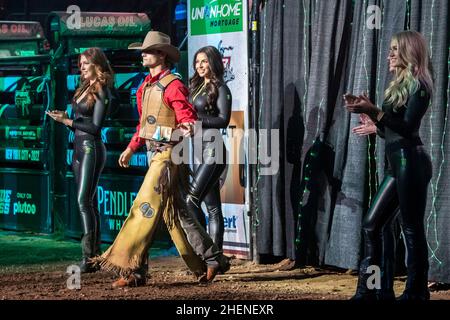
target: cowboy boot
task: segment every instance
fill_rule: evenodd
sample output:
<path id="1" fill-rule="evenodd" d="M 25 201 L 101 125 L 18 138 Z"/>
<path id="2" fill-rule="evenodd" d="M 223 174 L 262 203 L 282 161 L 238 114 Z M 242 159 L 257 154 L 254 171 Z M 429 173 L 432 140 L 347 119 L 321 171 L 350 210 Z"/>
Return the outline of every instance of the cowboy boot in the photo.
<path id="1" fill-rule="evenodd" d="M 90 273 L 98 271 L 98 269 L 91 260 L 92 257 L 94 257 L 95 245 L 95 236 L 94 232 L 89 232 L 85 234 L 84 234 L 81 241 L 82 251 L 82 257 L 83 257 L 81 262 L 79 265 L 81 274 L 82 273 Z"/>
<path id="2" fill-rule="evenodd" d="M 402 301 L 425 301 L 430 300 L 430 293 L 428 287 L 428 283 L 427 278 L 428 270 L 424 267 L 410 268 L 408 265 L 407 280 L 405 289 L 403 293 L 397 300 Z"/>
<path id="3" fill-rule="evenodd" d="M 131 287 L 135 287 L 144 286 L 146 283 L 146 277 L 143 275 L 139 273 L 133 273 L 126 277 L 120 277 L 119 279 L 112 283 L 112 287 L 115 288 Z"/>
<path id="4" fill-rule="evenodd" d="M 218 259 L 220 267 L 219 269 L 219 273 L 222 274 L 226 273 L 230 269 L 231 265 L 231 258 L 228 257 L 223 254 Z"/>
<path id="5" fill-rule="evenodd" d="M 222 254 L 217 258 L 216 263 L 210 264 L 207 265 L 207 269 L 206 274 L 199 278 L 199 282 L 202 283 L 208 282 L 212 282 L 216 275 L 219 273 L 223 274 L 229 270 L 231 265 L 230 263 L 230 259 L 224 255 Z"/>
<path id="6" fill-rule="evenodd" d="M 377 297 L 378 300 L 383 301 L 395 301 L 395 295 L 393 287 L 394 283 L 394 269 L 393 265 L 394 265 L 393 261 L 389 261 L 389 262 L 384 263 L 383 267 L 381 271 L 381 289 L 377 289 L 376 291 Z"/>
<path id="7" fill-rule="evenodd" d="M 401 301 L 425 301 L 430 299 L 430 293 L 428 287 L 428 271 L 429 267 L 427 247 L 426 242 L 423 237 L 420 237 L 417 231 L 406 228 L 403 229 L 407 251 L 407 280 L 405 289 L 402 295 L 397 299 Z"/>
<path id="8" fill-rule="evenodd" d="M 134 287 L 144 286 L 146 283 L 147 274 L 148 268 L 148 264 L 145 264 L 139 268 L 126 277 L 120 277 L 120 278 L 111 284 L 113 288 Z"/>
<path id="9" fill-rule="evenodd" d="M 380 250 L 378 240 L 382 240 L 377 238 L 378 233 L 373 230 L 373 228 L 363 227 L 364 253 L 364 257 L 360 262 L 358 279 L 356 291 L 354 295 L 350 300 L 355 301 L 370 301 L 377 300 L 376 289 L 369 289 L 368 285 L 368 281 L 372 273 L 367 273 L 369 266 L 374 265 L 380 265 L 379 262 Z"/>
<path id="10" fill-rule="evenodd" d="M 352 301 L 375 301 L 378 299 L 376 289 L 368 289 L 368 280 L 371 275 L 370 273 L 366 273 L 368 268 L 371 264 L 371 258 L 369 257 L 362 260 L 360 264 L 359 271 L 357 287 L 355 294 L 349 299 Z"/>
<path id="11" fill-rule="evenodd" d="M 381 288 L 376 290 L 377 294 L 378 300 L 383 301 L 395 301 L 394 285 L 395 263 L 395 254 L 396 250 L 395 245 L 395 239 L 393 230 L 391 226 L 387 226 L 387 227 L 383 232 L 383 246 L 381 264 Z"/>

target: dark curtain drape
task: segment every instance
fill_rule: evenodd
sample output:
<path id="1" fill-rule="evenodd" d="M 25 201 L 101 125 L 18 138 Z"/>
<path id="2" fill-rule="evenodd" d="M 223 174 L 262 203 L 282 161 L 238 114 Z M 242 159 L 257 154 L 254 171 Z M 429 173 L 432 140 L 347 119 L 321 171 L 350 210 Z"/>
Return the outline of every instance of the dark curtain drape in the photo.
<path id="1" fill-rule="evenodd" d="M 421 134 L 431 156 L 433 165 L 433 177 L 429 188 L 427 210 L 425 216 L 425 229 L 427 236 L 430 267 L 430 279 L 450 283 L 450 191 L 449 186 L 450 172 L 449 157 L 450 149 L 448 117 L 450 76 L 449 68 L 450 62 L 450 32 L 449 1 L 430 0 L 426 1 L 411 0 L 410 21 L 410 28 L 422 32 L 428 40 L 434 70 L 435 86 L 432 104 L 422 123 Z"/>
<path id="2" fill-rule="evenodd" d="M 360 93 L 365 91 L 378 106 L 382 104 L 384 91 L 390 80 L 386 60 L 392 34 L 409 29 L 422 32 L 428 41 L 434 69 L 435 87 L 432 105 L 422 123 L 421 132 L 425 145 L 432 156 L 434 172 L 428 195 L 428 203 L 425 221 L 430 257 L 430 279 L 450 283 L 450 209 L 450 192 L 447 187 L 450 172 L 447 115 L 449 92 L 449 3 L 445 0 L 411 0 L 407 1 L 381 0 L 340 1 L 286 0 L 265 1 L 261 14 L 261 69 L 259 123 L 260 129 L 280 129 L 279 151 L 280 171 L 274 175 L 259 175 L 258 184 L 256 237 L 258 254 L 289 258 L 303 264 L 326 265 L 355 269 L 359 261 L 361 242 L 360 230 L 362 219 L 382 178 L 385 164 L 383 140 L 375 137 L 359 137 L 352 134 L 350 129 L 358 125 L 359 116 L 346 113 L 341 96 L 344 92 Z"/>
<path id="3" fill-rule="evenodd" d="M 318 196 L 312 189 L 314 201 L 309 201 L 305 191 L 306 187 L 301 180 L 303 160 L 308 152 L 314 152 L 316 137 L 326 137 L 333 110 L 327 106 L 336 104 L 339 88 L 335 83 L 342 84 L 343 66 L 346 48 L 345 43 L 345 34 L 349 33 L 351 1 L 335 1 L 335 7 L 323 1 L 267 1 L 261 17 L 261 76 L 260 129 L 280 129 L 280 170 L 277 175 L 259 176 L 258 191 L 258 253 L 287 257 L 293 260 L 302 259 L 302 254 L 294 247 L 299 222 L 302 230 L 309 231 L 304 225 L 313 226 L 318 217 L 309 218 L 306 222 L 300 219 L 301 198 L 305 198 L 308 206 L 316 207 L 322 204 L 317 202 Z M 311 255 L 324 255 L 324 245 L 314 245 L 306 250 L 315 252 Z M 321 234 L 320 230 L 311 230 L 307 237 Z"/>

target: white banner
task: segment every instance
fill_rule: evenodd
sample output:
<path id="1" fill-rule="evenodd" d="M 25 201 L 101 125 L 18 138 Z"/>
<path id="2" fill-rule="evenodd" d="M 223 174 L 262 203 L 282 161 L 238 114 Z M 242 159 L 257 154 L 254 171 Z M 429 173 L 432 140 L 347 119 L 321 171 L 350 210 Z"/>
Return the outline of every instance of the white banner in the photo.
<path id="1" fill-rule="evenodd" d="M 239 144 L 245 144 L 243 149 L 246 154 L 247 147 L 242 132 L 248 128 L 249 80 L 248 53 L 248 31 L 247 22 L 248 12 L 247 1 L 241 0 L 190 0 L 188 4 L 188 47 L 189 77 L 193 77 L 194 69 L 192 62 L 196 51 L 205 46 L 211 45 L 217 48 L 221 53 L 225 69 L 224 79 L 232 94 L 232 119 L 224 137 L 225 142 L 228 152 L 236 155 L 236 159 L 245 157 L 239 157 Z M 226 179 L 221 190 L 222 206 L 225 226 L 224 243 L 224 253 L 243 259 L 250 259 L 250 232 L 248 210 L 248 185 L 247 164 L 235 162 L 227 166 Z M 224 27 L 217 31 L 221 23 Z"/>

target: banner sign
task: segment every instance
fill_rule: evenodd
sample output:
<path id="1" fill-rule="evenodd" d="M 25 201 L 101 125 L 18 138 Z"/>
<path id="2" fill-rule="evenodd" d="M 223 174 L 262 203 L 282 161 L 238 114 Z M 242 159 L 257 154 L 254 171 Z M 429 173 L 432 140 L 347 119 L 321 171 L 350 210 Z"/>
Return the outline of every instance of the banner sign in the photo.
<path id="1" fill-rule="evenodd" d="M 247 2 L 240 0 L 193 0 L 188 2 L 188 32 L 189 36 L 188 43 L 188 61 L 193 61 L 195 52 L 202 47 L 210 45 L 216 47 L 221 54 L 225 70 L 224 79 L 232 94 L 232 114 L 229 126 L 223 133 L 225 143 L 230 161 L 222 177 L 222 183 L 221 195 L 225 226 L 224 243 L 224 253 L 238 257 L 247 260 L 250 256 L 249 218 L 247 214 L 249 206 L 247 202 L 249 189 L 246 171 L 246 154 L 239 154 L 245 151 L 244 131 L 248 125 L 249 83 L 248 78 L 249 70 L 248 65 Z M 190 78 L 194 72 L 193 66 L 189 65 Z"/>
<path id="2" fill-rule="evenodd" d="M 21 40 L 33 40 L 37 39 L 44 40 L 44 34 L 43 29 L 39 22 L 17 21 L 0 21 L 0 41 Z"/>
<path id="3" fill-rule="evenodd" d="M 120 230 L 127 216 L 135 198 L 142 184 L 144 177 L 140 176 L 118 175 L 102 174 L 97 188 L 98 208 L 101 219 L 101 229 L 102 241 L 109 242 L 113 241 Z M 81 225 L 79 212 L 77 202 L 76 186 L 73 175 L 69 174 L 66 178 L 68 187 L 68 203 L 69 207 L 64 218 L 66 226 L 66 231 L 69 236 L 78 237 L 81 235 Z M 160 240 L 168 241 L 168 239 L 161 239 L 161 232 L 158 232 L 155 239 Z"/>
<path id="4" fill-rule="evenodd" d="M 14 140 L 23 141 L 23 140 L 30 141 L 40 141 L 42 137 L 43 133 L 43 128 L 36 126 L 4 126 L 0 125 L 0 141 Z"/>
<path id="5" fill-rule="evenodd" d="M 48 155 L 48 150 L 46 149 L 16 148 L 12 147 L 10 148 L 0 148 L 0 163 L 17 163 L 15 164 L 23 163 L 33 165 L 31 164 L 36 164 L 43 165 L 47 163 Z"/>
<path id="6" fill-rule="evenodd" d="M 34 172 L 30 170 L 0 170 L 0 228 L 9 229 L 20 231 L 30 231 L 48 233 L 52 232 L 52 220 L 49 201 L 50 197 L 49 180 L 49 173 L 45 171 L 41 172 Z"/>
<path id="7" fill-rule="evenodd" d="M 73 37 L 73 36 L 100 35 L 104 36 L 108 34 L 115 36 L 140 36 L 144 37 L 147 32 L 150 31 L 150 21 L 145 13 L 106 12 L 83 12 L 80 7 L 73 5 L 68 7 L 67 12 L 52 12 L 49 17 L 51 31 L 59 31 L 60 35 L 64 37 L 68 36 Z"/>
<path id="8" fill-rule="evenodd" d="M 244 0 L 191 0 L 189 2 L 190 36 L 234 32 L 242 32 L 244 24 Z"/>
<path id="9" fill-rule="evenodd" d="M 224 252 L 230 255 L 233 255 L 237 257 L 249 257 L 250 253 L 250 236 L 249 232 L 250 228 L 249 223 L 249 218 L 244 206 L 235 204 L 223 203 L 224 221 L 224 225 L 225 233 L 223 247 L 224 245 Z"/>

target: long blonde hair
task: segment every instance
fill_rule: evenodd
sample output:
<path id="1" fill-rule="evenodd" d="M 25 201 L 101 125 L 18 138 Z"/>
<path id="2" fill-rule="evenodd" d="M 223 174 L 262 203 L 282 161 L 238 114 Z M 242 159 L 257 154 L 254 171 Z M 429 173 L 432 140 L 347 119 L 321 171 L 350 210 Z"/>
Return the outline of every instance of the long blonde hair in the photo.
<path id="1" fill-rule="evenodd" d="M 388 87 L 385 91 L 385 102 L 393 105 L 396 109 L 406 104 L 408 97 L 416 92 L 422 83 L 427 91 L 431 96 L 433 90 L 432 67 L 428 52 L 425 38 L 419 32 L 413 31 L 405 31 L 397 33 L 393 36 L 392 41 L 397 41 L 398 55 L 400 65 L 396 67 L 394 79 L 390 83 Z"/>

